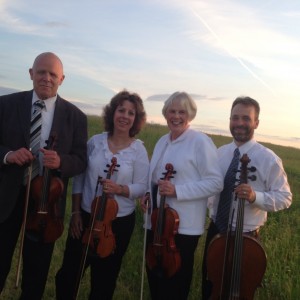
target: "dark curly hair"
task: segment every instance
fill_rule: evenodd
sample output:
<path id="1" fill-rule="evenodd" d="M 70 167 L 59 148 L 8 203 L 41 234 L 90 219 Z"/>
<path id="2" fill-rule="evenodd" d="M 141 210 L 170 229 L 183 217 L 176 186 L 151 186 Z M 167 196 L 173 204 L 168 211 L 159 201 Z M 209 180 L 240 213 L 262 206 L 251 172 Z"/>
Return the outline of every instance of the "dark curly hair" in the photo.
<path id="1" fill-rule="evenodd" d="M 146 113 L 144 109 L 143 102 L 139 95 L 135 93 L 129 93 L 126 89 L 117 94 L 111 99 L 110 103 L 106 105 L 103 109 L 102 115 L 104 122 L 104 127 L 110 136 L 113 134 L 114 126 L 113 120 L 114 118 L 114 114 L 118 106 L 123 104 L 126 100 L 130 102 L 134 105 L 136 111 L 135 118 L 133 125 L 129 131 L 129 137 L 133 137 L 140 132 L 141 128 L 143 127 L 146 122 Z"/>

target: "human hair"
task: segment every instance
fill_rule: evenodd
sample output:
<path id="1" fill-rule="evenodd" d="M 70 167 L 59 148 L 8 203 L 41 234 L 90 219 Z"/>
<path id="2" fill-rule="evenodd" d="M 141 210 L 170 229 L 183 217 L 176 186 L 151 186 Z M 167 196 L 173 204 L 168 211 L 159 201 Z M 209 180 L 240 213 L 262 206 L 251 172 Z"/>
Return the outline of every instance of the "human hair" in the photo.
<path id="1" fill-rule="evenodd" d="M 171 105 L 175 102 L 179 102 L 187 112 L 189 122 L 190 121 L 191 121 L 195 118 L 197 111 L 197 106 L 195 102 L 188 93 L 184 92 L 180 92 L 178 91 L 169 96 L 169 97 L 164 103 L 164 105 L 162 109 L 162 113 L 165 118 L 166 118 L 166 114 L 169 107 Z"/>
<path id="2" fill-rule="evenodd" d="M 129 131 L 129 137 L 133 137 L 140 132 L 141 128 L 145 125 L 146 121 L 146 113 L 144 109 L 143 102 L 139 95 L 135 93 L 131 93 L 126 90 L 122 90 L 122 91 L 118 93 L 111 99 L 110 103 L 106 105 L 103 109 L 102 115 L 104 122 L 104 127 L 110 136 L 113 134 L 114 126 L 114 115 L 116 110 L 118 106 L 123 104 L 124 101 L 129 101 L 134 105 L 135 109 L 135 119 L 133 125 Z"/>
<path id="3" fill-rule="evenodd" d="M 237 97 L 232 104 L 231 111 L 232 111 L 234 107 L 238 104 L 241 104 L 245 106 L 250 106 L 254 107 L 256 116 L 256 119 L 260 118 L 259 117 L 260 111 L 260 107 L 259 103 L 255 100 L 247 96 L 239 96 L 241 97 Z"/>

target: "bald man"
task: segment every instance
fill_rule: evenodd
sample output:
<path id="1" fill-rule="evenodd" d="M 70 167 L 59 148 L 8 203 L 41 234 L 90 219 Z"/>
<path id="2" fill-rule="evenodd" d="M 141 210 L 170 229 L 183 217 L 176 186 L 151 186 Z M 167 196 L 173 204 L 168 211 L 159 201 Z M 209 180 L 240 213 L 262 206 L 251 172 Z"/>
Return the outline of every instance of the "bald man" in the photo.
<path id="1" fill-rule="evenodd" d="M 4 287 L 5 282 L 10 270 L 13 254 L 23 221 L 25 203 L 26 187 L 28 180 L 28 166 L 37 164 L 37 175 L 43 176 L 43 169 L 47 168 L 52 176 L 58 176 L 63 182 L 63 189 L 62 194 L 57 200 L 59 217 L 63 221 L 65 206 L 68 179 L 84 171 L 86 167 L 87 121 L 85 114 L 72 104 L 59 96 L 57 92 L 65 77 L 61 60 L 53 53 L 47 52 L 38 55 L 29 71 L 30 77 L 33 82 L 33 90 L 6 95 L 0 97 L 0 239 L 1 243 L 0 252 L 0 295 Z M 22 290 L 21 299 L 42 299 L 46 283 L 55 241 L 46 241 L 42 232 L 33 230 L 26 230 L 25 234 L 23 251 Z M 40 104 L 42 125 L 37 136 L 37 153 L 31 153 L 32 136 L 31 129 L 32 117 L 37 106 L 37 100 Z M 53 149 L 44 149 L 46 142 L 52 136 L 56 136 L 56 142 Z M 34 200 L 30 196 L 28 216 L 34 214 Z"/>

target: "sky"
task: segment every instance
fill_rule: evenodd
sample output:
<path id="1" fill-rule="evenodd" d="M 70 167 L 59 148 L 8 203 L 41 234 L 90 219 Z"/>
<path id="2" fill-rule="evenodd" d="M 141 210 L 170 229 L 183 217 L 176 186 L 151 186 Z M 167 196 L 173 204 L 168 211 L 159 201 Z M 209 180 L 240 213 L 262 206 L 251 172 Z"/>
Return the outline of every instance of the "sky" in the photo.
<path id="1" fill-rule="evenodd" d="M 260 123 L 255 132 L 255 140 L 300 148 L 300 83 L 300 0 L 276 1 L 258 0 L 85 0 L 42 1 L 38 0 L 0 0 L 0 94 L 32 89 L 32 84 L 28 71 L 37 55 L 43 52 L 52 51 L 61 58 L 64 66 L 65 79 L 59 90 L 59 95 L 75 104 L 88 114 L 101 115 L 103 106 L 108 103 L 113 95 L 124 89 L 139 94 L 144 101 L 148 122 L 166 124 L 161 112 L 164 102 L 169 95 L 177 91 L 184 91 L 190 94 L 197 103 L 198 110 L 196 118 L 191 122 L 191 127 L 209 134 L 229 135 L 229 119 L 231 104 L 237 96 L 249 96 L 257 100 L 261 105 Z"/>

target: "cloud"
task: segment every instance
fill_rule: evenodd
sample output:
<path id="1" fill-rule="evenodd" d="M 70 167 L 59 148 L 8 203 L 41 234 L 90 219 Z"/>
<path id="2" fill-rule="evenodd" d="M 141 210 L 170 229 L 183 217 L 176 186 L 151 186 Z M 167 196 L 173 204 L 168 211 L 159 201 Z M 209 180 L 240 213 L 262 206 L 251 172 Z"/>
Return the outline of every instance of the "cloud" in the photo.
<path id="1" fill-rule="evenodd" d="M 55 21 L 48 21 L 50 22 L 45 22 L 44 25 L 51 28 L 61 28 L 68 27 L 67 24 L 67 23 Z"/>
<path id="2" fill-rule="evenodd" d="M 155 101 L 162 102 L 166 100 L 170 95 L 171 94 L 158 94 L 156 95 L 152 95 L 146 98 L 145 101 Z"/>
<path id="3" fill-rule="evenodd" d="M 148 101 L 154 101 L 163 102 L 172 94 L 155 94 L 157 95 L 152 95 L 146 98 L 145 100 Z M 195 101 L 200 100 L 204 100 L 208 99 L 207 96 L 198 94 L 191 94 L 193 93 L 189 94 Z"/>
<path id="4" fill-rule="evenodd" d="M 300 42 L 297 35 L 293 36 L 294 30 L 288 30 L 288 28 L 292 29 L 297 25 L 289 22 L 290 11 L 285 14 L 280 11 L 276 11 L 276 7 L 268 7 L 268 12 L 267 14 L 264 7 L 256 6 L 250 6 L 234 1 L 225 1 L 222 6 L 216 1 L 189 1 L 186 6 L 187 12 L 190 16 L 188 20 L 190 29 L 185 33 L 196 43 L 203 43 L 221 56 L 229 55 L 237 61 L 243 69 L 247 72 L 274 95 L 278 94 L 278 87 L 277 83 L 288 76 L 289 80 L 298 81 L 298 72 L 291 71 L 295 68 L 294 61 L 299 60 L 300 46 Z M 277 18 L 281 20 L 281 24 L 285 24 L 285 26 L 278 26 Z M 198 24 L 194 19 L 198 19 Z M 299 10 L 295 14 L 299 14 Z"/>

